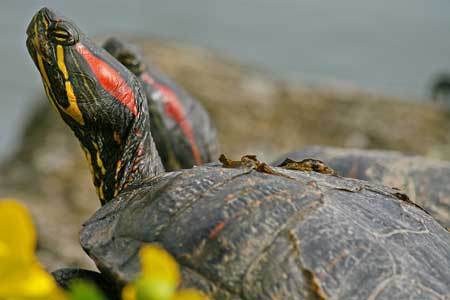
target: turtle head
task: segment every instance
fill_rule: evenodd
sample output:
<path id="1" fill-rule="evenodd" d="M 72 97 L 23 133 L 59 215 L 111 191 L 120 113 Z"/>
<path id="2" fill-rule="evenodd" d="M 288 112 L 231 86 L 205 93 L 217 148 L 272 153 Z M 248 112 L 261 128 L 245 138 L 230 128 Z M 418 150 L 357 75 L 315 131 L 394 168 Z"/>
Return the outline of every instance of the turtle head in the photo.
<path id="1" fill-rule="evenodd" d="M 99 128 L 118 134 L 124 139 L 126 130 L 143 109 L 142 102 L 142 97 L 138 81 L 130 72 L 105 51 L 91 42 L 73 22 L 47 8 L 41 8 L 33 18 L 28 28 L 27 47 L 31 56 L 41 75 L 46 93 L 50 101 L 66 122 L 76 132 L 80 131 L 97 133 Z"/>
<path id="2" fill-rule="evenodd" d="M 112 37 L 104 41 L 103 48 L 120 62 L 132 72 L 138 76 L 145 71 L 146 65 L 145 67 L 144 59 L 142 54 L 137 47 L 129 43 L 124 42 L 117 38 Z"/>
<path id="3" fill-rule="evenodd" d="M 112 198 L 125 187 L 132 184 L 141 170 L 136 163 L 130 163 L 130 161 L 139 161 L 147 144 L 153 144 L 149 129 L 150 125 L 146 98 L 137 78 L 120 63 L 104 50 L 96 45 L 70 20 L 47 8 L 42 8 L 34 16 L 27 30 L 27 48 L 41 75 L 45 91 L 50 102 L 65 122 L 73 131 L 79 140 L 85 153 L 93 175 L 94 184 L 101 201 L 104 202 Z M 157 156 L 157 152 L 153 150 L 152 156 Z M 146 169 L 154 169 L 150 164 Z"/>

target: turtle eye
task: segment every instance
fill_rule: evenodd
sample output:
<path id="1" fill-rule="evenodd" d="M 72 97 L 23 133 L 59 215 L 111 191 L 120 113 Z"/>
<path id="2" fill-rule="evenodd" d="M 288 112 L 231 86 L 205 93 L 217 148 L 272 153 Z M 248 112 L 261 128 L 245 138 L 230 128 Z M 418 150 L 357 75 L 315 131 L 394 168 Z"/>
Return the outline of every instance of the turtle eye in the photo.
<path id="1" fill-rule="evenodd" d="M 74 28 L 69 24 L 65 22 L 57 22 L 51 24 L 48 29 L 47 34 L 48 39 L 58 44 L 65 45 L 63 46 L 68 46 L 73 45 L 77 43 L 79 39 L 78 33 L 75 28 Z"/>

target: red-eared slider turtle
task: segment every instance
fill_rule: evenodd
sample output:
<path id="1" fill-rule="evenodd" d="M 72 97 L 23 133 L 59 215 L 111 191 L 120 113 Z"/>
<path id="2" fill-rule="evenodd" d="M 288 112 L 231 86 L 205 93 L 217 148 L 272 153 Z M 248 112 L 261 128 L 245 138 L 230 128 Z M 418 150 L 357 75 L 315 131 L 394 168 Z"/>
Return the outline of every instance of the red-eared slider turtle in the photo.
<path id="1" fill-rule="evenodd" d="M 150 114 L 152 135 L 163 164 L 168 171 L 183 168 L 187 168 L 216 160 L 219 156 L 216 130 L 208 114 L 199 102 L 194 99 L 171 80 L 150 63 L 145 61 L 143 56 L 136 46 L 113 37 L 103 43 L 103 48 L 116 58 L 139 78 L 144 88 L 147 97 Z"/>
<path id="2" fill-rule="evenodd" d="M 146 99 L 137 78 L 102 49 L 98 48 L 71 22 L 43 7 L 34 17 L 29 26 L 27 44 L 31 56 L 41 74 L 49 100 L 78 138 L 93 172 L 94 181 L 105 204 L 84 226 L 81 232 L 81 245 L 105 276 L 119 285 L 134 278 L 139 269 L 137 253 L 143 243 L 157 243 L 173 254 L 181 265 L 184 285 L 197 287 L 207 292 L 216 300 L 244 299 L 248 300 L 285 299 L 448 299 L 450 295 L 450 234 L 427 213 L 408 201 L 406 196 L 393 189 L 367 182 L 314 172 L 307 172 L 270 167 L 247 155 L 240 163 L 222 159 L 227 168 L 208 165 L 168 173 L 164 173 L 149 130 L 150 125 Z"/>
<path id="3" fill-rule="evenodd" d="M 301 160 L 310 157 L 314 157 L 324 161 L 329 166 L 342 176 L 365 180 L 380 183 L 384 185 L 398 188 L 409 196 L 411 200 L 424 208 L 443 225 L 450 228 L 450 163 L 442 161 L 433 160 L 418 156 L 409 156 L 393 151 L 346 149 L 314 146 L 316 147 L 308 147 L 299 151 L 288 154 L 273 164 L 278 166 L 286 157 L 295 160 Z"/>

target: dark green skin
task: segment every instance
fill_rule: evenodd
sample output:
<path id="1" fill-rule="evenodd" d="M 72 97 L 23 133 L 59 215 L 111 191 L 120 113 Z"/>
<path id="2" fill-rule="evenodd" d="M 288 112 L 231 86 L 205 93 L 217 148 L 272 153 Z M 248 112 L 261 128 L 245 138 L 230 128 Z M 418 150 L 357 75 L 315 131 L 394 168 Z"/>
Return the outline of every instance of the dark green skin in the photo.
<path id="1" fill-rule="evenodd" d="M 398 188 L 409 196 L 411 200 L 421 206 L 427 211 L 443 225 L 450 229 L 450 163 L 442 161 L 433 160 L 418 156 L 410 156 L 404 155 L 398 152 L 390 151 L 363 150 L 322 147 L 309 147 L 302 150 L 288 154 L 274 164 L 280 163 L 284 158 L 288 157 L 294 160 L 299 160 L 310 157 L 320 159 L 342 176 L 360 179 Z"/>
<path id="2" fill-rule="evenodd" d="M 143 146 L 148 152 L 138 170 L 140 175 L 129 186 L 121 188 L 116 198 L 108 197 L 104 199 L 106 203 L 84 226 L 81 232 L 81 244 L 88 255 L 93 258 L 106 280 L 114 281 L 118 286 L 133 279 L 139 271 L 138 252 L 143 243 L 158 243 L 175 256 L 182 269 L 184 286 L 193 286 L 209 293 L 214 300 L 244 299 L 249 300 L 302 299 L 442 299 L 450 297 L 450 234 L 423 210 L 407 201 L 407 197 L 396 190 L 367 182 L 310 172 L 303 172 L 274 168 L 272 174 L 256 171 L 253 167 L 231 168 L 204 166 L 168 173 L 161 172 L 151 134 L 136 135 L 136 130 L 129 130 L 128 143 L 114 152 L 113 144 L 99 144 L 99 150 L 104 160 L 133 158 L 135 143 Z M 97 86 L 93 91 L 99 93 L 93 101 L 83 97 L 79 104 L 83 110 L 109 114 L 108 120 L 118 122 L 104 124 L 104 132 L 93 131 L 92 138 L 106 134 L 109 126 L 139 127 L 141 133 L 149 132 L 147 101 L 138 84 L 134 92 L 138 115 L 128 115 L 127 107 L 115 102 Z M 51 17 L 47 22 L 60 22 L 65 20 L 44 9 L 37 13 L 30 26 L 37 24 L 39 30 L 30 32 L 28 46 L 33 58 L 35 34 L 50 49 L 58 43 L 48 37 L 50 29 L 40 28 L 43 24 L 42 19 Z M 101 127 L 101 119 L 85 114 L 84 130 Z M 69 73 L 80 72 L 98 85 L 98 81 L 89 68 L 74 69 L 68 62 Z M 135 83 L 135 77 L 121 66 L 110 60 L 109 64 L 126 77 L 127 82 Z M 104 53 L 95 49 L 84 37 L 79 39 L 99 55 Z M 52 88 L 58 92 L 62 87 L 55 78 Z M 75 132 L 80 125 L 64 119 Z M 84 85 L 76 85 L 78 94 L 82 94 Z M 52 63 L 52 51 L 48 51 L 46 59 Z M 89 139 L 80 139 L 81 145 L 92 143 Z M 64 50 L 70 52 L 74 45 L 68 44 Z M 50 63 L 46 67 L 50 70 L 57 66 Z M 106 181 L 107 190 L 114 184 Z M 63 272 L 61 278 L 66 278 L 67 272 Z"/>
<path id="3" fill-rule="evenodd" d="M 164 166 L 167 171 L 183 168 L 189 168 L 195 165 L 212 162 L 217 160 L 219 156 L 219 146 L 216 129 L 208 114 L 201 104 L 144 58 L 141 52 L 135 45 L 121 40 L 115 37 L 112 37 L 104 42 L 103 47 L 106 50 L 139 78 L 146 94 L 150 113 L 152 135 L 155 141 L 156 146 Z M 198 148 L 200 155 L 200 162 L 197 162 L 193 153 L 191 144 L 182 127 L 166 111 L 164 105 L 164 95 L 160 87 L 161 85 L 170 90 L 177 99 L 185 114 L 186 120 L 194 135 L 195 142 Z M 156 84 L 152 84 L 143 79 L 148 75 L 155 80 Z"/>

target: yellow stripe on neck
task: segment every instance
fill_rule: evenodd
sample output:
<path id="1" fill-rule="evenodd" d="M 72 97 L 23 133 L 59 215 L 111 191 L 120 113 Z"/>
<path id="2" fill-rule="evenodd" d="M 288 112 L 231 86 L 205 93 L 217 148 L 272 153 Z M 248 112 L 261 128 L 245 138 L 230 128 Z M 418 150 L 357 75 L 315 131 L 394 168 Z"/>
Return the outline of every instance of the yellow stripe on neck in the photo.
<path id="1" fill-rule="evenodd" d="M 37 59 L 38 63 L 39 70 L 42 76 L 44 83 L 44 87 L 47 97 L 49 100 L 49 101 L 56 111 L 58 111 L 57 104 L 55 100 L 51 94 L 50 89 L 50 85 L 49 81 L 43 62 L 42 58 L 40 54 L 36 52 Z"/>
<path id="2" fill-rule="evenodd" d="M 96 192 L 101 202 L 103 203 L 105 199 L 104 191 L 104 187 L 105 187 L 103 178 L 100 177 L 99 174 L 96 174 L 94 168 L 94 162 L 92 159 L 91 153 L 89 151 L 85 146 L 81 145 L 82 149 L 85 154 L 91 174 L 92 178 L 92 180 L 96 189 Z M 98 147 L 94 142 L 93 144 L 94 146 L 97 150 L 97 162 L 98 164 L 99 156 L 98 151 Z M 97 180 L 100 180 L 100 185 L 96 184 Z M 101 168 L 104 169 L 102 164 Z M 103 174 L 103 169 L 102 172 Z"/>
<path id="3" fill-rule="evenodd" d="M 42 56 L 37 52 L 36 53 L 36 54 L 38 62 L 38 66 L 41 74 L 44 80 L 44 83 L 49 87 L 51 86 L 45 68 L 43 64 Z"/>
<path id="4" fill-rule="evenodd" d="M 98 195 L 99 199 L 103 202 L 105 200 L 104 191 L 104 182 L 102 181 L 99 187 L 99 190 Z"/>
<path id="5" fill-rule="evenodd" d="M 71 83 L 68 79 L 69 75 L 65 64 L 64 57 L 64 50 L 61 45 L 57 45 L 56 49 L 57 51 L 56 55 L 57 57 L 57 62 L 59 70 L 61 71 L 64 77 L 65 81 L 65 88 L 69 105 L 67 108 L 61 107 L 63 106 L 58 105 L 61 109 L 74 119 L 77 122 L 82 125 L 84 125 L 84 121 L 83 116 L 78 106 L 77 100 Z"/>
<path id="6" fill-rule="evenodd" d="M 62 73 L 63 73 L 65 81 L 66 80 L 68 80 L 68 73 L 65 65 L 64 58 L 64 50 L 62 46 L 61 45 L 57 45 L 57 60 L 58 66 Z"/>
<path id="7" fill-rule="evenodd" d="M 98 167 L 101 169 L 102 176 L 106 174 L 106 170 L 101 159 L 100 154 L 99 148 L 97 144 L 95 143 L 93 143 L 93 145 L 96 150 L 96 159 Z"/>
<path id="8" fill-rule="evenodd" d="M 44 83 L 44 87 L 47 97 L 49 100 L 49 101 L 55 110 L 58 112 L 58 109 L 55 101 L 52 96 L 50 91 L 49 88 L 46 83 Z"/>
<path id="9" fill-rule="evenodd" d="M 69 103 L 69 107 L 67 108 L 62 108 L 62 109 L 81 125 L 84 125 L 84 120 L 81 112 L 78 106 L 71 82 L 66 80 L 65 85 L 66 91 Z"/>

